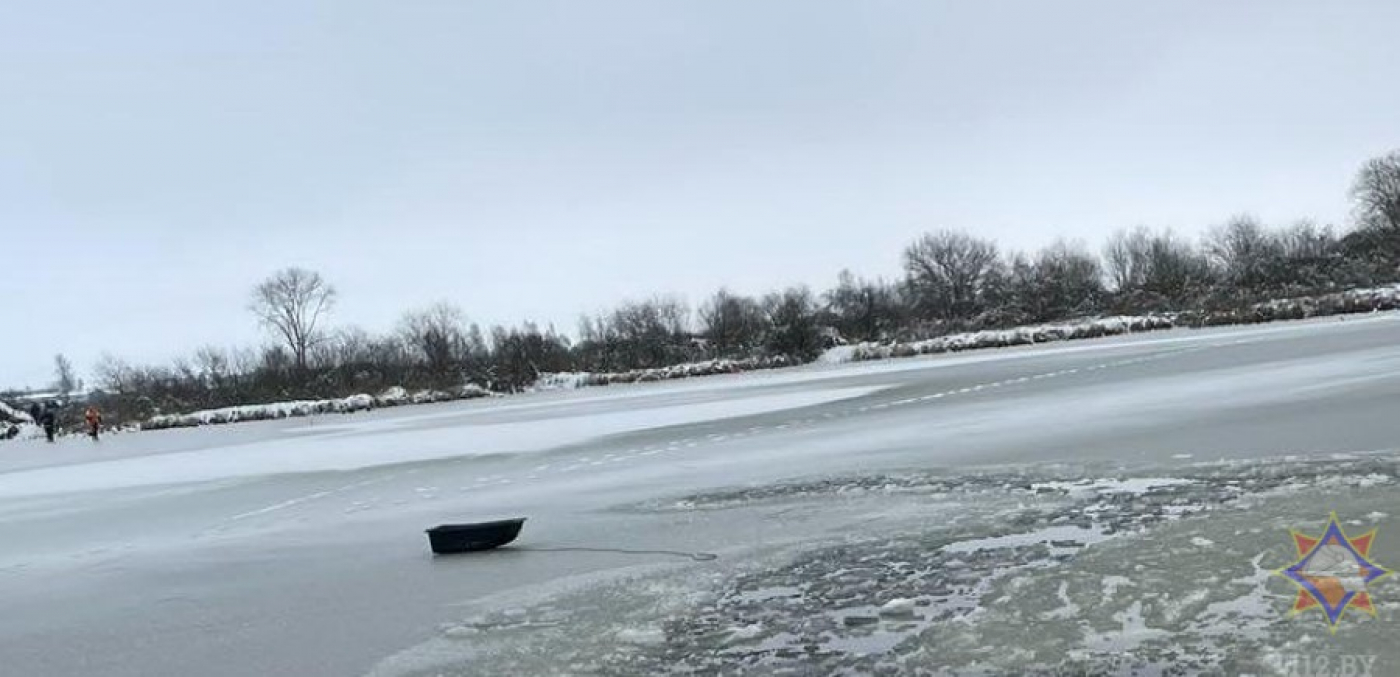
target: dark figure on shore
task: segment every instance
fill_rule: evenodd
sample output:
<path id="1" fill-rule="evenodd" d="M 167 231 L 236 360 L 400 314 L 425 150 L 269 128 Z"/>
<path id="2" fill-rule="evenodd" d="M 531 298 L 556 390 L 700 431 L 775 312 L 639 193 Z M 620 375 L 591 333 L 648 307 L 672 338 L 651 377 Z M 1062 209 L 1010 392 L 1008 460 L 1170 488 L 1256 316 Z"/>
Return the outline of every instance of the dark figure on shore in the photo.
<path id="1" fill-rule="evenodd" d="M 29 408 L 29 412 L 32 423 L 38 424 L 42 413 L 39 403 L 33 401 Z"/>
<path id="2" fill-rule="evenodd" d="M 100 427 L 102 423 L 102 417 L 98 409 L 94 406 L 89 406 L 85 413 L 85 420 L 87 424 L 89 435 L 93 440 L 97 440 L 99 436 Z"/>
<path id="3" fill-rule="evenodd" d="M 56 412 L 52 406 L 46 406 L 43 410 L 39 418 L 38 422 L 44 429 L 48 442 L 52 443 L 55 441 L 56 425 Z"/>

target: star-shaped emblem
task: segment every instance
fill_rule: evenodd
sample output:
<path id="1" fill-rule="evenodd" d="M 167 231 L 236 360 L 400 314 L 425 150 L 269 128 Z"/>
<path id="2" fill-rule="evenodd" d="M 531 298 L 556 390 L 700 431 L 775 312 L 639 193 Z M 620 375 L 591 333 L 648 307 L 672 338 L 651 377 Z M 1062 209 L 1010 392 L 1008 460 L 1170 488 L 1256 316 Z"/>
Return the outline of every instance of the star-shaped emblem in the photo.
<path id="1" fill-rule="evenodd" d="M 1375 537 L 1375 530 L 1349 538 L 1338 523 L 1336 514 L 1332 513 L 1324 533 L 1318 537 L 1312 537 L 1290 529 L 1298 555 L 1297 561 L 1289 567 L 1274 572 L 1296 584 L 1300 590 L 1289 615 L 1295 615 L 1313 608 L 1321 608 L 1327 619 L 1329 628 L 1334 634 L 1338 623 L 1347 608 L 1355 608 L 1375 617 L 1376 611 L 1366 585 L 1392 572 L 1369 560 L 1369 552 Z"/>

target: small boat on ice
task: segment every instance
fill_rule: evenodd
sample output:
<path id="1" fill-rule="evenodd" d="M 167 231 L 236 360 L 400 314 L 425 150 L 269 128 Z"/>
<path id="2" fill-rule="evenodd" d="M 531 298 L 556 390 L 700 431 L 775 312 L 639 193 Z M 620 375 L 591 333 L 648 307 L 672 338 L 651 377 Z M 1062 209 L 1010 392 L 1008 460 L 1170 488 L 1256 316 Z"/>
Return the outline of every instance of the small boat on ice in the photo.
<path id="1" fill-rule="evenodd" d="M 526 518 L 515 518 L 495 521 L 460 524 L 444 524 L 427 530 L 431 548 L 435 554 L 450 554 L 493 549 L 512 542 L 517 538 Z"/>

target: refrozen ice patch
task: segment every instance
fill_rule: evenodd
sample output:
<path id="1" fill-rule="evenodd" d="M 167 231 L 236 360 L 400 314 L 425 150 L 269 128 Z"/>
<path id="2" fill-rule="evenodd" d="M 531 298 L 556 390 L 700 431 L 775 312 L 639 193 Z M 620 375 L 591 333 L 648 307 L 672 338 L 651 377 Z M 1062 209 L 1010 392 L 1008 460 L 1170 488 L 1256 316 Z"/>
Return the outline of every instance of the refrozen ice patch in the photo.
<path id="1" fill-rule="evenodd" d="M 927 519 L 922 529 L 862 527 L 860 537 L 802 547 L 783 557 L 701 578 L 697 569 L 667 578 L 705 591 L 664 613 L 650 611 L 663 594 L 631 581 L 555 602 L 554 610 L 569 610 L 561 628 L 549 628 L 439 674 L 850 674 L 1117 675 L 1272 674 L 1260 663 L 1300 634 L 1318 630 L 1286 621 L 1290 593 L 1271 572 L 1291 555 L 1287 527 L 1307 525 L 1281 504 L 1299 506 L 1315 520 L 1315 498 L 1341 486 L 1383 497 L 1398 465 L 1387 457 L 1321 463 L 1272 461 L 1202 467 L 1174 478 L 1118 474 L 1112 479 L 995 474 L 885 476 L 804 481 L 687 498 L 718 511 L 753 501 L 786 500 L 825 505 L 852 488 L 897 485 L 901 492 L 862 491 L 862 500 L 929 505 L 928 490 L 959 496 L 965 520 Z M 665 640 L 658 644 L 590 641 L 627 628 L 662 628 Z M 1296 483 L 1313 489 L 1260 501 L 1256 497 Z M 1370 622 L 1350 631 L 1381 637 L 1388 625 Z M 614 599 L 633 600 L 620 611 Z"/>

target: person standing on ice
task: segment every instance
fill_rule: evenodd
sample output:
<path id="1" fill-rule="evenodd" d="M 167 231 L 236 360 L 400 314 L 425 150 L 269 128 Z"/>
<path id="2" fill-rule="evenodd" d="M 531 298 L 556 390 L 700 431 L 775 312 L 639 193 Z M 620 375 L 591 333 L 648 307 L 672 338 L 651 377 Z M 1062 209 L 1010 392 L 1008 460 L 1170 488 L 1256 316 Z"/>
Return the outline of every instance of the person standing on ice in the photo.
<path id="1" fill-rule="evenodd" d="M 85 413 L 85 420 L 87 424 L 90 437 L 94 440 L 98 440 L 100 427 L 102 422 L 102 417 L 98 409 L 94 406 L 89 406 Z"/>
<path id="2" fill-rule="evenodd" d="M 56 419 L 56 412 L 52 404 L 46 404 L 37 422 L 42 426 L 45 432 L 48 442 L 52 443 L 55 441 Z"/>

